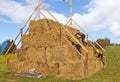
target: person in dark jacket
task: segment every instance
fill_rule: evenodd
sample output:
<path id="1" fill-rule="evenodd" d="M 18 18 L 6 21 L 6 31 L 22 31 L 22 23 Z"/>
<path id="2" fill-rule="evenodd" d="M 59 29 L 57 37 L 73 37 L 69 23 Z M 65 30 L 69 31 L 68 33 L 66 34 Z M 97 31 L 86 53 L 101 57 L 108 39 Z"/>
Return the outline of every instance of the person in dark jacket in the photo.
<path id="1" fill-rule="evenodd" d="M 87 45 L 87 43 L 85 41 L 85 37 L 86 37 L 84 33 L 77 33 L 74 35 L 78 38 L 76 39 L 79 39 L 79 42 L 81 40 L 83 44 L 83 45 Z"/>
<path id="2" fill-rule="evenodd" d="M 85 39 L 85 34 L 82 33 L 81 36 L 81 40 L 84 46 L 86 44 Z"/>

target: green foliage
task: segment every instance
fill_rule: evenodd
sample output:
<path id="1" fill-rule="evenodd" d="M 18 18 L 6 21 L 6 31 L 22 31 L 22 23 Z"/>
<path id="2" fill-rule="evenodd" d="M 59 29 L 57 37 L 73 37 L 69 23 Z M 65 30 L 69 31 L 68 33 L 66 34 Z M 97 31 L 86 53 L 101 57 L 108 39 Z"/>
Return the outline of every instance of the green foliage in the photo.
<path id="1" fill-rule="evenodd" d="M 0 55 L 0 72 L 3 71 L 5 71 L 6 67 L 5 60 L 5 56 L 4 55 Z"/>
<path id="2" fill-rule="evenodd" d="M 107 60 L 106 66 L 107 64 L 106 68 L 93 75 L 90 77 L 80 80 L 70 80 L 61 78 L 57 78 L 49 76 L 44 77 L 40 79 L 31 78 L 19 77 L 14 76 L 14 73 L 4 72 L 1 71 L 0 76 L 0 82 L 120 82 L 120 69 L 119 71 L 120 65 L 120 46 L 108 46 L 107 48 L 106 46 L 107 54 L 106 56 L 107 58 L 106 62 Z M 4 61 L 4 57 L 2 56 L 0 56 L 0 66 L 2 70 L 5 68 L 5 65 L 3 61 Z M 17 57 L 14 55 L 13 54 L 12 59 L 14 59 Z"/>
<path id="3" fill-rule="evenodd" d="M 96 42 L 100 44 L 102 47 L 106 47 L 106 46 L 110 45 L 110 39 L 106 38 L 102 39 L 97 39 Z M 100 48 L 96 43 L 95 42 L 95 46 L 98 48 Z"/>
<path id="4" fill-rule="evenodd" d="M 16 46 L 14 42 L 13 43 L 13 39 L 12 41 L 8 40 L 9 45 L 7 46 L 4 52 L 5 54 L 6 52 L 9 48 L 11 49 L 7 52 L 10 53 L 14 53 L 16 49 Z M 13 46 L 10 48 L 11 44 Z"/>
<path id="5" fill-rule="evenodd" d="M 0 56 L 0 72 L 3 71 L 1 72 L 5 72 L 7 68 L 6 63 L 6 61 L 5 55 L 1 55 Z M 9 55 L 11 55 L 11 60 L 12 60 L 16 59 L 16 55 L 14 54 L 10 54 L 8 55 L 6 55 L 8 58 Z M 1 82 L 1 81 L 0 80 L 0 82 Z"/>
<path id="6" fill-rule="evenodd" d="M 0 50 L 1 48 L 1 43 L 0 45 Z"/>

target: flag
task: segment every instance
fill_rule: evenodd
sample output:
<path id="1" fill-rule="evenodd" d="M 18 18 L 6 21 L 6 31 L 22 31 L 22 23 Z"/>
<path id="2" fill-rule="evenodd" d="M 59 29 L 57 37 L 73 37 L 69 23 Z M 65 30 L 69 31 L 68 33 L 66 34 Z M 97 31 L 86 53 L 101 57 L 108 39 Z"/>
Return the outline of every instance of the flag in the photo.
<path id="1" fill-rule="evenodd" d="M 72 7 L 72 0 L 70 0 L 70 7 Z M 62 1 L 67 2 L 69 0 L 64 0 Z"/>
<path id="2" fill-rule="evenodd" d="M 72 7 L 72 0 L 70 0 L 70 7 Z"/>

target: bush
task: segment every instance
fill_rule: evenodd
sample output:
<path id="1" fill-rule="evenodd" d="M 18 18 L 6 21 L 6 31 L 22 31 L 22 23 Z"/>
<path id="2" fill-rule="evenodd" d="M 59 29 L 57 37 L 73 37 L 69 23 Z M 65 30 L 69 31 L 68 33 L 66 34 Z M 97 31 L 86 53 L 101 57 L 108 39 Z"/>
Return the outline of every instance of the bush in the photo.
<path id="1" fill-rule="evenodd" d="M 110 39 L 106 38 L 104 39 L 97 39 L 96 42 L 100 44 L 103 48 L 109 45 L 110 45 Z M 94 45 L 98 48 L 101 48 L 96 44 Z"/>

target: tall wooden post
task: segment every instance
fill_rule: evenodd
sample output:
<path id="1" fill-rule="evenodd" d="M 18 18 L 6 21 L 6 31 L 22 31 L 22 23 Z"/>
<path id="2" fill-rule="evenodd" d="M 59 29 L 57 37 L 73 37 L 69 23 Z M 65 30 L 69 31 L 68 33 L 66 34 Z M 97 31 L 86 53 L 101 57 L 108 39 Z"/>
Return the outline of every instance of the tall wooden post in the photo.
<path id="1" fill-rule="evenodd" d="M 40 19 L 40 0 L 38 0 L 38 6 L 39 4 L 38 11 L 38 19 Z"/>
<path id="2" fill-rule="evenodd" d="M 70 25 L 72 28 L 72 0 L 70 0 Z"/>

